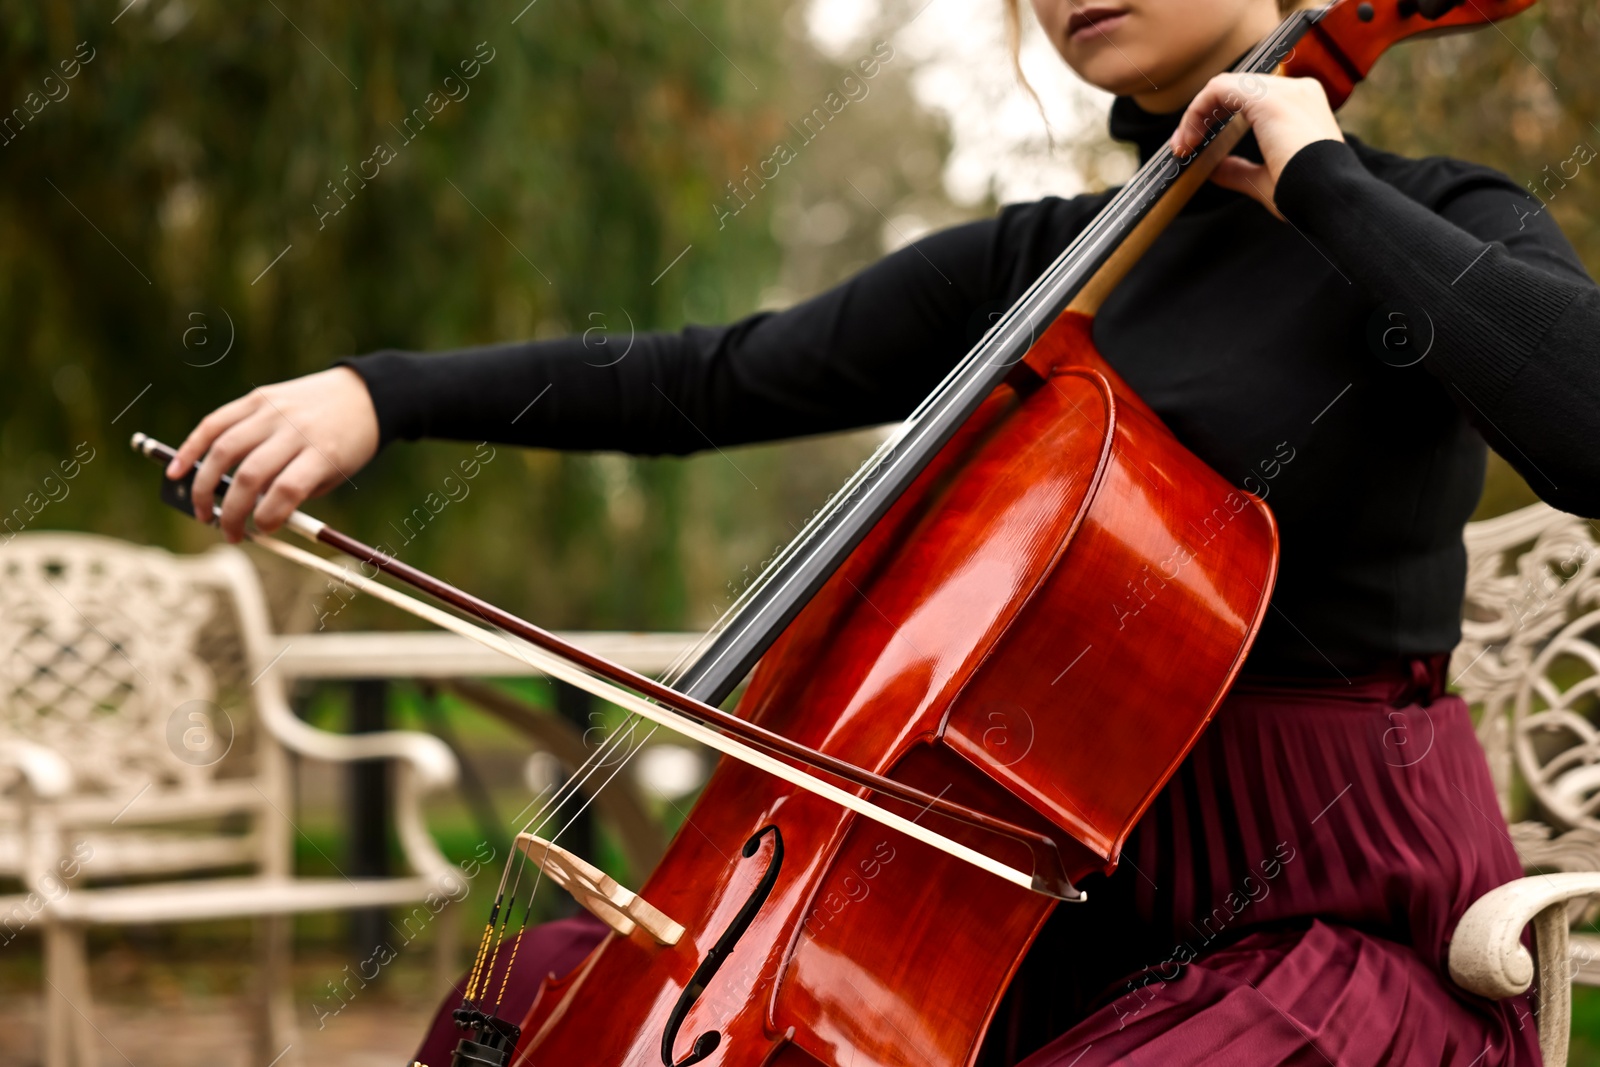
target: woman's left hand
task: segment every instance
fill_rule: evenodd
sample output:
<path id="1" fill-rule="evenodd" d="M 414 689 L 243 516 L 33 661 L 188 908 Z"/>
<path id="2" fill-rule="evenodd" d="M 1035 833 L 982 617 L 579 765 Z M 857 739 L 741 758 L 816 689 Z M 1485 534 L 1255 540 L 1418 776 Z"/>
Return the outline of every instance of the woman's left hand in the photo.
<path id="1" fill-rule="evenodd" d="M 1173 148 L 1183 157 L 1201 148 L 1225 118 L 1236 113 L 1249 123 L 1259 144 L 1264 165 L 1231 154 L 1219 164 L 1211 178 L 1218 184 L 1256 199 L 1277 215 L 1274 197 L 1277 180 L 1290 159 L 1305 146 L 1320 140 L 1344 140 L 1321 83 L 1311 78 L 1289 78 L 1271 75 L 1224 73 L 1212 79 L 1189 105 L 1172 139 Z"/>

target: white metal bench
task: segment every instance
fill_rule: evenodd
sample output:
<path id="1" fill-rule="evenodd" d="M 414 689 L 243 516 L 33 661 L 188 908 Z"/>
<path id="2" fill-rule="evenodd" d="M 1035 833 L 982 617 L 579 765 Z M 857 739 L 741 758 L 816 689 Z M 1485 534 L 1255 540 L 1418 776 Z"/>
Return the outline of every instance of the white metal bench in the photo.
<path id="1" fill-rule="evenodd" d="M 423 821 L 419 798 L 454 781 L 458 765 L 447 745 L 431 735 L 392 731 L 343 737 L 313 728 L 294 715 L 287 702 L 261 586 L 247 557 L 224 545 L 190 558 L 83 533 L 24 533 L 0 548 L 0 876 L 22 883 L 22 893 L 0 898 L 0 942 L 31 927 L 41 932 L 45 948 L 44 1044 L 47 1067 L 80 1067 L 96 1061 L 96 1046 L 84 934 L 90 925 L 184 922 L 256 916 L 262 951 L 253 1063 L 291 1063 L 294 1021 L 288 995 L 290 914 L 408 904 L 458 896 L 463 874 L 437 849 Z M 294 877 L 290 754 L 320 760 L 390 759 L 396 764 L 394 824 L 410 872 L 398 878 Z M 451 973 L 456 908 L 442 907 L 436 919 L 439 974 Z"/>
<path id="2" fill-rule="evenodd" d="M 1467 527 L 1469 574 L 1461 643 L 1451 661 L 1455 688 L 1480 710 L 1479 733 L 1526 877 L 1488 893 L 1471 907 L 1455 931 L 1450 954 L 1451 975 L 1465 988 L 1497 999 L 1526 991 L 1538 972 L 1537 1022 L 1546 1067 L 1563 1067 L 1567 1059 L 1572 981 L 1600 985 L 1600 937 L 1569 933 L 1569 925 L 1587 916 L 1590 898 L 1600 893 L 1600 540 L 1596 524 L 1538 504 Z M 1522 945 L 1523 930 L 1531 921 L 1536 928 L 1537 965 Z"/>
<path id="3" fill-rule="evenodd" d="M 392 732 L 344 737 L 313 729 L 292 714 L 283 694 L 290 673 L 324 677 L 516 674 L 515 664 L 490 663 L 443 635 L 412 635 L 404 649 L 376 635 L 279 636 L 271 634 L 258 580 L 244 555 L 225 546 L 188 558 L 84 534 L 24 534 L 0 550 L 0 875 L 22 879 L 28 893 L 0 900 L 0 943 L 32 924 L 44 931 L 50 992 L 45 1021 L 49 1067 L 92 1061 L 92 1033 L 83 934 L 89 924 L 187 921 L 233 915 L 265 916 L 258 1062 L 266 1063 L 293 1039 L 285 989 L 288 913 L 413 902 L 459 874 L 437 850 L 422 824 L 419 796 L 454 780 L 455 762 L 445 745 L 428 735 Z M 1468 527 L 1469 576 L 1462 641 L 1452 660 L 1452 684 L 1480 711 L 1479 734 L 1527 877 L 1491 892 L 1474 904 L 1454 933 L 1451 973 L 1463 987 L 1494 998 L 1515 995 L 1539 979 L 1538 1025 L 1548 1067 L 1566 1063 L 1571 980 L 1600 985 L 1600 938 L 1567 932 L 1600 891 L 1600 545 L 1594 523 L 1538 505 Z M 290 752 L 328 761 L 391 757 L 401 764 L 395 818 L 412 874 L 383 880 L 293 879 L 287 767 Z M 687 635 L 660 635 L 656 643 L 627 650 L 657 666 L 683 648 Z M 238 678 L 219 683 L 215 662 L 231 640 Z M 241 825 L 198 831 L 177 826 L 223 815 L 243 817 Z M 165 879 L 152 884 L 98 888 L 94 882 L 133 876 Z M 1538 932 L 1537 963 L 1523 948 L 1521 935 L 1531 921 Z M 192 873 L 242 867 L 247 874 L 195 880 Z"/>

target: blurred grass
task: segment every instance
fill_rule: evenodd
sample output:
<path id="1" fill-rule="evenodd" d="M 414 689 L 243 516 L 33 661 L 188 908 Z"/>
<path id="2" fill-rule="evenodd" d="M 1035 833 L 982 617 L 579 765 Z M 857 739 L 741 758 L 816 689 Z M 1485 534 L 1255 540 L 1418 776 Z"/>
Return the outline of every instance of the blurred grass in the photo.
<path id="1" fill-rule="evenodd" d="M 1575 1067 L 1600 1067 L 1600 988 L 1585 986 L 1576 986 L 1573 990 L 1572 1015 L 1572 1040 L 1569 1062 Z"/>

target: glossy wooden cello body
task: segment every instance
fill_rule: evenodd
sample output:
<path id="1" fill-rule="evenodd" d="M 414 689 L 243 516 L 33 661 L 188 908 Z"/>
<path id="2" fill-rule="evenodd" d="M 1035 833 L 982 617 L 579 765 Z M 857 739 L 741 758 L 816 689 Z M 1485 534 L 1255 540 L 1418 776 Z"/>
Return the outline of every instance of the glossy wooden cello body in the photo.
<path id="1" fill-rule="evenodd" d="M 1035 348 L 1045 377 L 992 397 L 766 655 L 739 707 L 740 714 L 814 747 L 971 806 L 1071 837 L 1069 877 L 1112 868 L 1125 835 L 1188 749 L 1227 689 L 1266 607 L 1276 560 L 1275 528 L 1264 503 L 1231 487 L 1189 454 L 1095 357 L 1081 320 L 1065 320 Z M 663 948 L 644 936 L 610 937 L 574 974 L 547 986 L 523 1025 L 529 1063 L 656 1064 L 678 993 L 770 868 L 780 834 L 784 853 L 770 894 L 683 1022 L 672 1063 L 682 1063 L 700 1033 L 718 1031 L 721 1049 L 706 1062 L 734 1064 L 967 1064 L 1011 975 L 1056 901 L 1001 882 L 741 765 L 724 760 L 641 895 L 677 921 L 709 935 L 700 952 Z M 589 1025 L 580 1017 L 602 1003 L 605 1025 Z M 976 848 L 994 847 L 981 836 L 950 831 Z M 672 995 L 634 998 L 640 985 Z M 739 856 L 747 840 L 760 842 L 753 857 Z"/>
<path id="2" fill-rule="evenodd" d="M 941 796 L 1065 838 L 1068 876 L 1113 869 L 1128 832 L 1192 745 L 1231 684 L 1268 605 L 1276 559 L 1276 529 L 1264 503 L 1224 481 L 1185 449 L 1094 350 L 1092 310 L 1209 171 L 1205 155 L 1172 168 L 1098 256 L 1052 322 L 798 613 L 760 663 L 737 713 L 805 745 Z M 1057 900 L 997 880 L 749 768 L 724 759 L 642 895 L 689 931 L 677 945 L 663 946 L 640 933 L 610 936 L 571 974 L 548 979 L 523 1022 L 516 1062 L 538 1065 L 726 1064 L 741 1067 L 958 1067 L 972 1062 L 1007 984 Z M 1466 27 L 1519 12 L 1533 0 L 1474 0 L 1466 6 L 1342 0 L 1311 17 L 1253 69 L 1319 77 L 1337 106 L 1387 46 L 1417 32 Z M 963 826 L 946 832 L 982 851 L 1006 847 Z M 1223 131 L 1210 153 L 1225 153 L 1242 133 Z"/>

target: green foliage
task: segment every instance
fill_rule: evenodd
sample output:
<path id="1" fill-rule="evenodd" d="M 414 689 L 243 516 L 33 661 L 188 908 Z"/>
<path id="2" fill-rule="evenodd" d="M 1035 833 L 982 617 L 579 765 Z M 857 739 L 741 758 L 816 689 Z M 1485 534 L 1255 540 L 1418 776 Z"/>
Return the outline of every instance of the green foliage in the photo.
<path id="1" fill-rule="evenodd" d="M 719 232 L 711 205 L 729 175 L 766 152 L 780 78 L 767 28 L 782 4 L 684 0 L 665 5 L 534 3 L 480 5 L 414 0 L 358 8 L 287 0 L 246 8 L 204 0 L 146 0 L 124 10 L 86 0 L 53 0 L 43 5 L 8 5 L 0 19 L 0 104 L 21 109 L 0 150 L 0 512 L 58 495 L 27 522 L 30 528 L 78 528 L 193 549 L 212 537 L 155 502 L 156 470 L 125 449 L 133 429 L 175 442 L 207 411 L 259 384 L 322 368 L 339 356 L 387 347 L 430 349 L 605 327 L 674 328 L 690 317 L 721 321 L 751 310 L 779 255 L 762 217 Z M 699 467 L 666 461 L 611 467 L 590 457 L 526 456 L 502 450 L 475 487 L 404 551 L 407 559 L 569 625 L 682 626 L 688 608 L 676 533 Z M 470 449 L 444 445 L 393 449 L 316 511 L 371 540 L 399 541 L 391 533 Z M 70 484 L 42 480 L 84 440 L 96 456 Z M 81 42 L 86 64 L 63 77 Z"/>
<path id="2" fill-rule="evenodd" d="M 1600 1062 L 1600 990 L 1582 985 L 1573 987 L 1572 1018 L 1572 1041 L 1568 1062 L 1575 1067 L 1593 1067 Z"/>

